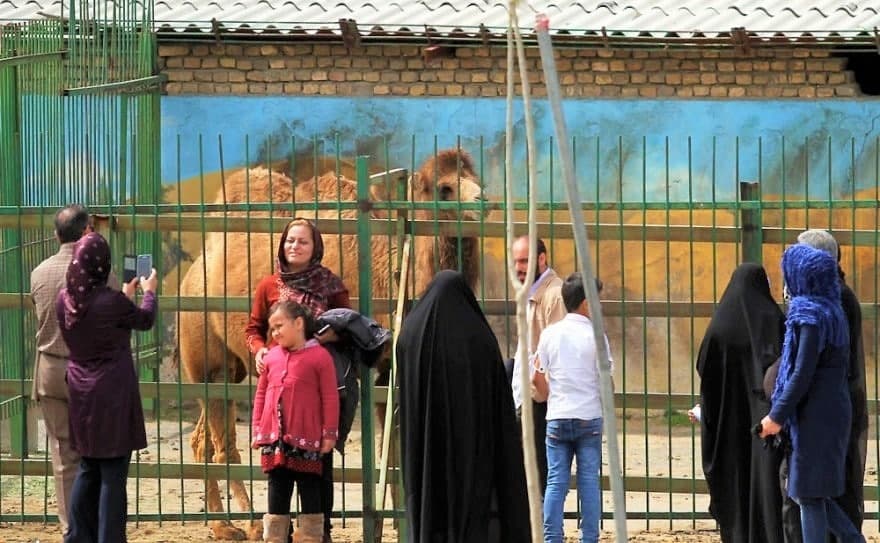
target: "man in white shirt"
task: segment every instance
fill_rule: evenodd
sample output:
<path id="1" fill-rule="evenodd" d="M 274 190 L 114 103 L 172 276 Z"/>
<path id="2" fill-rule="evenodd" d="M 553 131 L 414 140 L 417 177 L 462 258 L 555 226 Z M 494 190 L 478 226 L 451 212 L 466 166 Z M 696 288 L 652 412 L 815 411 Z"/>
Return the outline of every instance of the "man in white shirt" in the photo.
<path id="1" fill-rule="evenodd" d="M 547 398 L 547 424 L 546 447 L 548 466 L 548 476 L 543 509 L 545 543 L 563 543 L 564 502 L 568 491 L 573 457 L 577 459 L 577 487 L 580 494 L 582 543 L 594 543 L 598 542 L 601 499 L 599 477 L 602 441 L 602 406 L 600 396 L 600 382 L 596 342 L 580 273 L 574 273 L 564 280 L 560 293 L 568 313 L 562 320 L 547 327 L 541 334 L 536 353 L 536 371 L 532 380 L 538 396 Z M 597 279 L 597 289 L 601 291 L 601 284 Z"/>
<path id="2" fill-rule="evenodd" d="M 536 245 L 536 265 L 534 283 L 530 286 L 527 309 L 527 336 L 519 339 L 526 342 L 528 355 L 532 359 L 542 332 L 547 326 L 562 319 L 566 314 L 560 291 L 563 281 L 549 265 L 546 246 L 543 240 L 538 239 Z M 547 479 L 547 462 L 545 445 L 546 403 L 542 401 L 533 401 L 533 418 L 535 443 L 541 491 L 544 492 Z M 520 281 L 524 281 L 528 270 L 529 242 L 528 236 L 521 236 L 514 241 L 511 250 L 514 266 Z M 513 366 L 512 390 L 518 421 L 521 422 L 521 410 L 523 398 L 531 398 L 531 391 L 521 391 L 519 349 L 518 347 Z M 535 371 L 530 364 L 530 370 Z"/>

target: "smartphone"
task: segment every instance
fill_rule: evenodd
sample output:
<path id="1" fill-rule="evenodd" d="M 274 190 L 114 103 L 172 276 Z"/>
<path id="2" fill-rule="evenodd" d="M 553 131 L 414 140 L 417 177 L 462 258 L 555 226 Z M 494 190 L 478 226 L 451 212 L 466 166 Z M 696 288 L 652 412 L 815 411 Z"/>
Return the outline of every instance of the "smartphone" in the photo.
<path id="1" fill-rule="evenodd" d="M 123 255 L 123 283 L 128 283 L 132 281 L 137 275 L 137 258 L 133 255 Z"/>
<path id="2" fill-rule="evenodd" d="M 135 277 L 140 278 L 146 278 L 150 276 L 152 272 L 152 255 L 148 254 L 140 255 L 123 255 L 123 283 L 130 283 Z"/>
<path id="3" fill-rule="evenodd" d="M 146 279 L 152 274 L 152 270 L 153 266 L 152 261 L 152 254 L 143 254 L 137 256 L 136 269 L 137 277 Z"/>
<path id="4" fill-rule="evenodd" d="M 320 328 L 316 333 L 317 336 L 320 336 L 327 332 L 331 327 L 330 324 L 326 324 Z"/>

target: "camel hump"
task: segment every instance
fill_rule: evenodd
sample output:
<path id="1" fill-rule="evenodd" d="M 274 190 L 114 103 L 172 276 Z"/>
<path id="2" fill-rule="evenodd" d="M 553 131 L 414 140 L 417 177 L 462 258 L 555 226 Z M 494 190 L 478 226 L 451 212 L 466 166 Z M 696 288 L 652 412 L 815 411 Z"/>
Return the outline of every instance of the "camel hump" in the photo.
<path id="1" fill-rule="evenodd" d="M 333 171 L 328 171 L 317 177 L 313 177 L 296 185 L 295 198 L 296 202 L 308 203 L 314 201 L 355 201 L 357 197 L 357 185 L 355 181 Z"/>
<path id="2" fill-rule="evenodd" d="M 282 173 L 260 166 L 237 170 L 226 176 L 224 186 L 219 189 L 214 203 L 279 202 L 290 201 L 293 181 Z"/>
<path id="3" fill-rule="evenodd" d="M 447 149 L 438 152 L 435 156 L 428 159 L 421 167 L 419 173 L 422 179 L 432 182 L 435 178 L 440 178 L 449 175 L 457 175 L 459 171 L 463 177 L 477 177 L 473 160 L 470 154 L 460 149 Z"/>

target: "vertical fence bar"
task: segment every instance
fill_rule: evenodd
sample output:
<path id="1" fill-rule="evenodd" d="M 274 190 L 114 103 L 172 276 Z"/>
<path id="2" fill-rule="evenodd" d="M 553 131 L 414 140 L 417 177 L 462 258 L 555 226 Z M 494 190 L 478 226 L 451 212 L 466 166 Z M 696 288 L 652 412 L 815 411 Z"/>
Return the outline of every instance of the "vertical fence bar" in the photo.
<path id="1" fill-rule="evenodd" d="M 804 181 L 804 220 L 803 229 L 807 229 L 811 228 L 810 223 L 810 150 L 810 141 L 809 136 L 805 136 L 804 140 L 803 155 Z"/>
<path id="2" fill-rule="evenodd" d="M 880 392 L 880 365 L 876 360 L 877 353 L 880 349 L 880 320 L 876 305 L 880 298 L 880 277 L 875 271 L 880 268 L 880 251 L 876 251 L 880 243 L 880 211 L 875 206 L 874 211 L 874 267 L 875 273 L 872 273 L 872 291 L 874 301 L 872 326 L 874 330 L 872 335 L 874 340 L 872 345 L 875 357 L 874 366 L 874 396 L 875 404 Z M 880 137 L 875 137 L 874 142 L 874 201 L 880 200 Z M 874 438 L 874 458 L 880 461 L 880 439 Z M 874 428 L 880 428 L 880 410 L 874 410 Z M 880 485 L 877 485 L 877 492 L 872 497 L 876 500 L 880 500 Z M 880 526 L 880 515 L 876 515 L 877 526 Z"/>
<path id="3" fill-rule="evenodd" d="M 673 441 L 672 432 L 672 417 L 673 413 L 672 404 L 672 353 L 671 306 L 672 298 L 670 224 L 671 213 L 670 188 L 671 183 L 670 174 L 670 141 L 667 135 L 664 140 L 664 193 L 665 245 L 664 249 L 665 257 L 665 267 L 666 313 L 665 317 L 666 329 L 666 345 L 667 371 L 665 420 L 667 428 L 667 498 L 669 505 L 668 524 L 670 531 L 673 525 L 672 504 L 672 488 L 671 484 L 672 470 L 672 445 Z"/>
<path id="4" fill-rule="evenodd" d="M 158 206 L 161 202 L 161 180 L 159 176 L 161 160 L 160 119 L 160 97 L 157 91 L 139 92 L 133 99 L 135 106 L 137 138 L 133 147 L 135 170 L 133 178 L 137 180 L 136 189 L 138 202 L 152 209 L 154 216 L 158 215 Z M 126 23 L 132 26 L 127 33 L 135 48 L 129 62 L 135 77 L 145 77 L 152 74 L 152 68 L 155 64 L 157 51 L 154 35 L 148 31 L 138 31 L 137 21 L 133 18 Z M 161 346 L 163 324 L 160 312 L 153 328 L 140 336 L 146 341 L 146 352 L 150 354 L 146 359 L 146 364 L 142 364 L 143 377 L 149 382 L 159 383 L 159 365 L 161 361 Z M 152 255 L 158 271 L 163 271 L 161 263 L 162 259 L 161 240 L 158 228 L 154 228 L 142 234 L 137 247 Z M 160 398 L 149 400 L 149 406 L 158 420 Z M 160 279 L 159 292 L 162 292 Z"/>
<path id="5" fill-rule="evenodd" d="M 694 205 L 689 205 L 688 210 L 688 224 L 690 228 L 690 233 L 688 242 L 689 286 L 690 295 L 689 300 L 690 304 L 689 321 L 689 360 L 696 360 L 697 356 L 695 340 L 695 316 L 694 312 L 695 268 L 694 262 L 695 258 L 693 233 L 694 223 Z M 696 461 L 697 457 L 695 444 L 696 430 L 696 425 L 690 425 L 691 447 L 691 486 L 690 490 L 691 498 L 691 528 L 696 528 Z M 693 143 L 690 135 L 687 139 L 687 148 L 688 168 L 687 172 L 688 184 L 688 202 L 694 202 L 693 187 Z M 690 390 L 691 400 L 690 404 L 694 403 L 696 384 L 693 370 L 689 372 L 690 378 Z"/>
<path id="6" fill-rule="evenodd" d="M 786 197 L 787 174 L 786 157 L 786 137 L 782 135 L 780 145 L 781 180 L 781 193 L 780 226 L 781 230 L 780 253 L 784 250 L 786 241 L 787 212 Z"/>
<path id="7" fill-rule="evenodd" d="M 827 139 L 827 218 L 828 222 L 826 228 L 833 233 L 833 173 L 832 138 L 830 135 Z"/>
<path id="8" fill-rule="evenodd" d="M 740 220 L 742 235 L 742 249 L 743 261 L 747 262 L 762 263 L 762 253 L 763 240 L 761 211 L 757 206 L 760 199 L 760 186 L 758 182 L 739 181 L 740 207 Z"/>
<path id="9" fill-rule="evenodd" d="M 649 381 L 648 336 L 647 298 L 648 294 L 647 273 L 642 273 L 641 313 L 642 341 L 643 393 L 645 394 L 642 408 L 645 458 L 644 473 L 645 480 L 649 480 L 651 464 L 649 452 L 650 448 L 650 438 L 647 394 Z M 642 136 L 641 190 L 641 218 L 643 227 L 641 231 L 641 269 L 648 269 L 647 236 L 645 225 L 648 223 L 647 210 L 647 155 L 648 149 L 646 136 Z M 650 488 L 647 484 L 644 491 L 646 529 L 650 530 L 651 512 Z"/>
<path id="10" fill-rule="evenodd" d="M 362 490 L 363 508 L 363 531 L 364 543 L 374 543 L 376 536 L 375 530 L 378 517 L 375 508 L 375 459 L 374 450 L 375 446 L 373 422 L 373 387 L 372 370 L 362 365 L 361 370 L 361 430 L 363 477 Z M 372 315 L 372 267 L 370 214 L 368 204 L 369 196 L 369 185 L 368 156 L 358 156 L 356 160 L 358 211 L 357 231 L 358 251 L 359 312 L 363 315 Z"/>
<path id="11" fill-rule="evenodd" d="M 244 213 L 246 226 L 245 241 L 245 250 L 247 261 L 251 262 L 253 257 L 252 244 L 252 226 L 251 219 L 253 215 L 251 202 L 252 189 L 250 171 L 250 140 L 249 135 L 245 134 L 243 141 L 245 162 L 244 166 L 245 186 L 245 209 Z M 256 385 L 253 374 L 248 370 L 247 382 L 252 398 L 255 391 Z M 291 146 L 292 150 L 290 171 L 295 173 L 295 140 L 291 137 Z M 250 478 L 247 490 L 253 505 L 254 489 L 254 479 Z M 249 265 L 246 272 L 248 285 L 253 285 L 253 266 Z M 247 289 L 247 307 L 253 307 L 253 293 L 251 289 Z M 251 454 L 247 454 L 247 463 L 250 469 L 253 470 L 255 457 Z M 253 427 L 251 417 L 246 417 L 248 421 L 248 436 L 253 435 Z M 254 520 L 253 506 L 248 513 L 250 522 Z M 272 246 L 272 238 L 270 233 L 268 246 Z M 293 190 L 290 198 L 294 199 Z M 225 188 L 225 178 L 222 184 Z"/>
<path id="12" fill-rule="evenodd" d="M 857 183 L 857 165 L 855 143 L 855 138 L 850 138 L 849 143 L 850 155 L 849 160 L 850 164 L 849 171 L 848 187 L 847 188 L 850 192 L 849 205 L 851 206 L 850 213 L 850 233 L 853 239 L 852 246 L 852 261 L 850 271 L 851 275 L 850 280 L 850 286 L 854 292 L 859 292 L 859 286 L 860 278 L 857 272 L 857 250 L 858 246 L 855 242 L 855 233 L 858 227 L 858 218 L 860 214 L 857 213 L 856 201 Z M 863 370 L 862 378 L 866 377 Z"/>
<path id="13" fill-rule="evenodd" d="M 404 487 L 399 423 L 396 427 L 392 426 L 394 432 L 392 438 L 396 471 L 394 490 L 397 502 L 393 501 L 397 522 L 398 542 L 408 541 L 408 526 L 405 515 L 396 515 L 405 511 L 405 491 Z M 414 244 L 409 221 L 410 215 L 407 208 L 407 193 L 408 175 L 401 175 L 395 184 L 389 187 L 389 191 L 395 190 L 396 210 L 389 210 L 389 220 L 396 218 L 398 227 L 397 236 L 398 247 L 404 247 L 404 239 L 410 239 L 410 244 Z M 400 250 L 396 266 L 400 275 L 400 284 L 404 285 L 399 294 L 404 300 L 404 309 L 395 317 L 402 324 L 406 304 L 413 298 L 409 294 L 412 287 L 412 275 L 409 269 L 413 261 L 412 256 L 412 251 L 405 255 Z M 396 361 L 392 360 L 392 371 L 389 375 L 389 387 L 394 386 L 397 380 L 397 370 Z M 411 164 L 409 176 L 414 173 L 415 164 Z M 395 332 L 399 333 L 399 328 L 395 325 Z M 392 357 L 396 357 L 396 352 L 392 352 Z M 484 164 L 481 159 L 481 170 Z M 386 409 L 386 417 L 390 415 Z"/>
<path id="14" fill-rule="evenodd" d="M 621 311 L 620 319 L 621 340 L 620 344 L 621 354 L 621 378 L 620 389 L 622 397 L 621 418 L 622 450 L 627 451 L 628 390 L 627 381 L 627 366 L 626 362 L 627 350 L 627 321 L 628 314 L 626 268 L 625 264 L 626 260 L 627 247 L 625 241 L 624 231 L 625 217 L 624 211 L 625 191 L 623 149 L 624 141 L 622 136 L 617 137 L 617 160 L 618 164 L 617 173 L 617 212 L 619 243 L 618 247 L 620 262 L 620 291 Z M 600 160 L 600 137 L 597 135 L 595 150 L 596 169 L 598 173 Z M 621 470 L 623 478 L 627 477 L 627 455 L 623 454 Z"/>
<path id="15" fill-rule="evenodd" d="M 183 238 L 182 234 L 183 228 L 182 206 L 183 202 L 181 159 L 181 140 L 180 135 L 176 133 L 174 141 L 175 147 L 174 157 L 175 163 L 176 197 L 177 207 L 175 213 L 175 223 L 176 239 L 182 251 L 183 243 Z M 182 267 L 183 261 L 181 258 L 175 265 L 175 283 L 178 287 L 175 298 L 175 329 L 179 331 L 180 315 L 182 310 L 179 286 L 183 278 Z M 177 387 L 175 401 L 178 409 L 177 420 L 177 434 L 183 437 L 183 396 L 181 387 Z M 185 479 L 180 478 L 178 490 L 180 499 L 180 507 L 181 519 L 186 512 L 185 503 Z M 183 367 L 179 360 L 179 354 L 177 354 L 176 375 L 178 383 L 184 383 Z M 182 465 L 184 461 L 184 446 L 181 442 L 177 448 L 177 462 Z M 176 352 L 180 352 L 180 335 L 178 331 L 174 340 Z"/>
<path id="16" fill-rule="evenodd" d="M 230 420 L 235 412 L 235 403 L 229 401 L 229 385 L 231 377 L 229 364 L 223 364 L 223 406 L 224 428 L 234 428 L 234 420 Z M 228 291 L 228 275 L 230 252 L 229 254 L 228 225 L 229 212 L 224 212 L 222 216 L 222 228 L 220 244 L 224 263 L 221 281 L 224 293 Z M 217 134 L 217 153 L 220 176 L 220 195 L 225 209 L 228 204 L 226 185 L 226 172 L 223 148 L 222 134 Z M 227 453 L 223 459 L 225 467 L 225 507 L 226 511 L 231 511 L 232 495 L 230 477 L 230 470 L 231 458 L 235 453 Z M 228 335 L 228 298 L 224 295 L 222 303 L 223 315 L 222 319 L 223 335 L 223 343 L 228 346 L 230 342 Z M 205 275 L 206 289 L 208 279 Z M 267 340 L 271 336 L 267 331 Z M 272 196 L 270 191 L 270 201 Z"/>

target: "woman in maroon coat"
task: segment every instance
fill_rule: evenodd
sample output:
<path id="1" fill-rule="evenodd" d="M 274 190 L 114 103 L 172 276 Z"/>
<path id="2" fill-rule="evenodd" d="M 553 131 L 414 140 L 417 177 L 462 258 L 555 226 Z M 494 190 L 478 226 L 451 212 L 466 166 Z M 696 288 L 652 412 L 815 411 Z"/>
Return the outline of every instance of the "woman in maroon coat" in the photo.
<path id="1" fill-rule="evenodd" d="M 110 248 L 101 234 L 89 233 L 78 241 L 67 273 L 66 286 L 59 294 L 56 309 L 62 335 L 70 351 L 67 373 L 69 400 L 70 435 L 72 446 L 82 457 L 69 504 L 69 530 L 64 543 L 124 543 L 127 508 L 126 481 L 132 451 L 146 447 L 146 436 L 137 376 L 130 345 L 132 330 L 147 330 L 153 326 L 157 309 L 155 291 L 158 282 L 155 268 L 149 278 L 136 279 L 123 286 L 122 292 L 109 288 L 106 283 L 110 272 Z M 140 307 L 131 301 L 139 281 L 144 292 Z"/>

